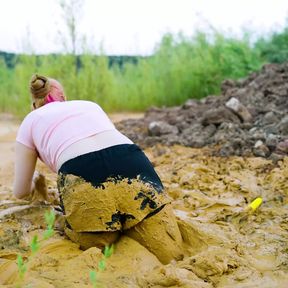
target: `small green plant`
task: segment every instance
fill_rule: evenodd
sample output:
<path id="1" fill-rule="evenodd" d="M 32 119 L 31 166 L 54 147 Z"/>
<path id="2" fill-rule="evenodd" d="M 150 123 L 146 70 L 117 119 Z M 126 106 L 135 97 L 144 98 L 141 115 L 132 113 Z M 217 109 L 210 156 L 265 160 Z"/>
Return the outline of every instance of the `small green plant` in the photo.
<path id="1" fill-rule="evenodd" d="M 40 240 L 38 239 L 38 235 L 34 235 L 29 245 L 31 251 L 31 255 L 24 261 L 22 255 L 17 255 L 18 278 L 18 283 L 17 287 L 19 288 L 22 287 L 25 275 L 28 270 L 27 266 L 29 262 L 36 254 L 39 250 L 41 246 L 41 243 L 46 240 L 53 236 L 54 232 L 55 214 L 53 210 L 51 210 L 45 212 L 45 220 L 47 227 L 43 234 L 43 238 Z"/>
<path id="2" fill-rule="evenodd" d="M 32 255 L 33 255 L 38 251 L 40 247 L 38 239 L 38 236 L 36 235 L 35 234 L 30 244 L 30 247 Z"/>
<path id="3" fill-rule="evenodd" d="M 97 279 L 96 272 L 95 270 L 91 270 L 89 273 L 89 278 L 93 286 L 93 288 L 96 288 L 97 286 Z"/>
<path id="4" fill-rule="evenodd" d="M 24 263 L 23 257 L 21 255 L 17 255 L 17 261 L 18 271 L 18 275 L 20 283 L 23 281 L 25 274 L 27 270 L 27 266 L 26 263 Z"/>
<path id="5" fill-rule="evenodd" d="M 114 246 L 113 244 L 109 247 L 110 246 L 105 246 L 102 258 L 98 263 L 98 273 L 104 271 L 106 268 L 106 260 L 113 254 L 114 250 Z M 97 288 L 97 275 L 98 275 L 96 271 L 95 270 L 91 270 L 89 273 L 89 277 L 91 284 L 92 282 L 93 288 Z"/>
<path id="6" fill-rule="evenodd" d="M 55 218 L 55 214 L 53 210 L 49 210 L 51 211 L 46 211 L 45 215 L 45 219 L 47 226 L 46 231 L 45 229 L 43 236 L 45 241 L 54 235 L 54 228 Z"/>

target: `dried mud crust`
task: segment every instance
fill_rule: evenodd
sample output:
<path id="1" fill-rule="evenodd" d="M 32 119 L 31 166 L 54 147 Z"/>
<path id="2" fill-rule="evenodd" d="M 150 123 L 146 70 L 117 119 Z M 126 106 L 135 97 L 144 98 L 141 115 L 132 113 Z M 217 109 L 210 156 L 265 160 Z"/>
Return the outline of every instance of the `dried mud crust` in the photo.
<path id="1" fill-rule="evenodd" d="M 207 146 L 214 147 L 214 154 L 222 156 L 236 155 L 241 156 L 260 156 L 277 160 L 288 154 L 288 130 L 288 63 L 280 65 L 272 64 L 264 65 L 260 71 L 253 73 L 246 78 L 238 81 L 228 80 L 224 81 L 221 86 L 222 95 L 218 96 L 209 96 L 201 100 L 189 100 L 181 106 L 169 108 L 150 108 L 141 119 L 127 119 L 116 124 L 118 128 L 143 148 L 150 147 L 158 143 L 165 145 L 179 144 L 196 148 Z"/>

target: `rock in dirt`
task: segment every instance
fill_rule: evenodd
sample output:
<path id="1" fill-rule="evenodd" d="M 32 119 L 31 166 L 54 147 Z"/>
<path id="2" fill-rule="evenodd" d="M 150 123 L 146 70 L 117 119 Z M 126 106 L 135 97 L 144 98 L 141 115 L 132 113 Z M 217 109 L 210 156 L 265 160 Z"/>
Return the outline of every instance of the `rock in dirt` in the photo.
<path id="1" fill-rule="evenodd" d="M 243 122 L 249 122 L 252 120 L 252 116 L 246 107 L 241 103 L 240 102 L 237 98 L 231 97 L 225 104 L 225 106 L 232 110 Z"/>

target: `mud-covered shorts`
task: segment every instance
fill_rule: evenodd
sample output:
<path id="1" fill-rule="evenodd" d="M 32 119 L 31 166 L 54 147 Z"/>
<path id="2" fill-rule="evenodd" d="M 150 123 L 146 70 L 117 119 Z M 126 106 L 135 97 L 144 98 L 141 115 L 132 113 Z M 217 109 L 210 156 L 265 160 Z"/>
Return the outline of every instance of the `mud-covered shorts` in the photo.
<path id="1" fill-rule="evenodd" d="M 166 204 L 170 202 L 170 198 L 165 193 L 160 179 L 154 169 L 151 163 L 141 149 L 136 144 L 122 144 L 82 155 L 65 162 L 60 168 L 58 178 L 58 187 L 61 199 L 62 207 L 66 216 L 67 222 L 72 229 L 77 232 L 89 232 L 112 231 L 126 230 L 134 226 L 150 215 L 160 210 Z"/>

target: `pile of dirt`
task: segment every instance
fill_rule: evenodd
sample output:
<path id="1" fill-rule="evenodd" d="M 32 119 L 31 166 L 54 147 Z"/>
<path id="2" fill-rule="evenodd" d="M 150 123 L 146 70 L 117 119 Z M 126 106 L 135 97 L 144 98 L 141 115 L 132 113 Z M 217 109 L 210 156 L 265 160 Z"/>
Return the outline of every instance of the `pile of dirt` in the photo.
<path id="1" fill-rule="evenodd" d="M 118 123 L 116 127 L 143 148 L 153 146 L 158 143 L 166 145 L 180 144 L 186 146 L 197 148 L 207 146 L 214 147 L 215 155 L 227 156 L 231 155 L 246 156 L 261 156 L 276 160 L 288 154 L 288 63 L 280 64 L 265 64 L 261 70 L 250 75 L 246 78 L 237 81 L 231 80 L 225 80 L 221 86 L 222 95 L 218 96 L 209 96 L 201 100 L 190 99 L 183 105 L 170 108 L 152 108 L 147 110 L 143 118 L 125 120 Z"/>

